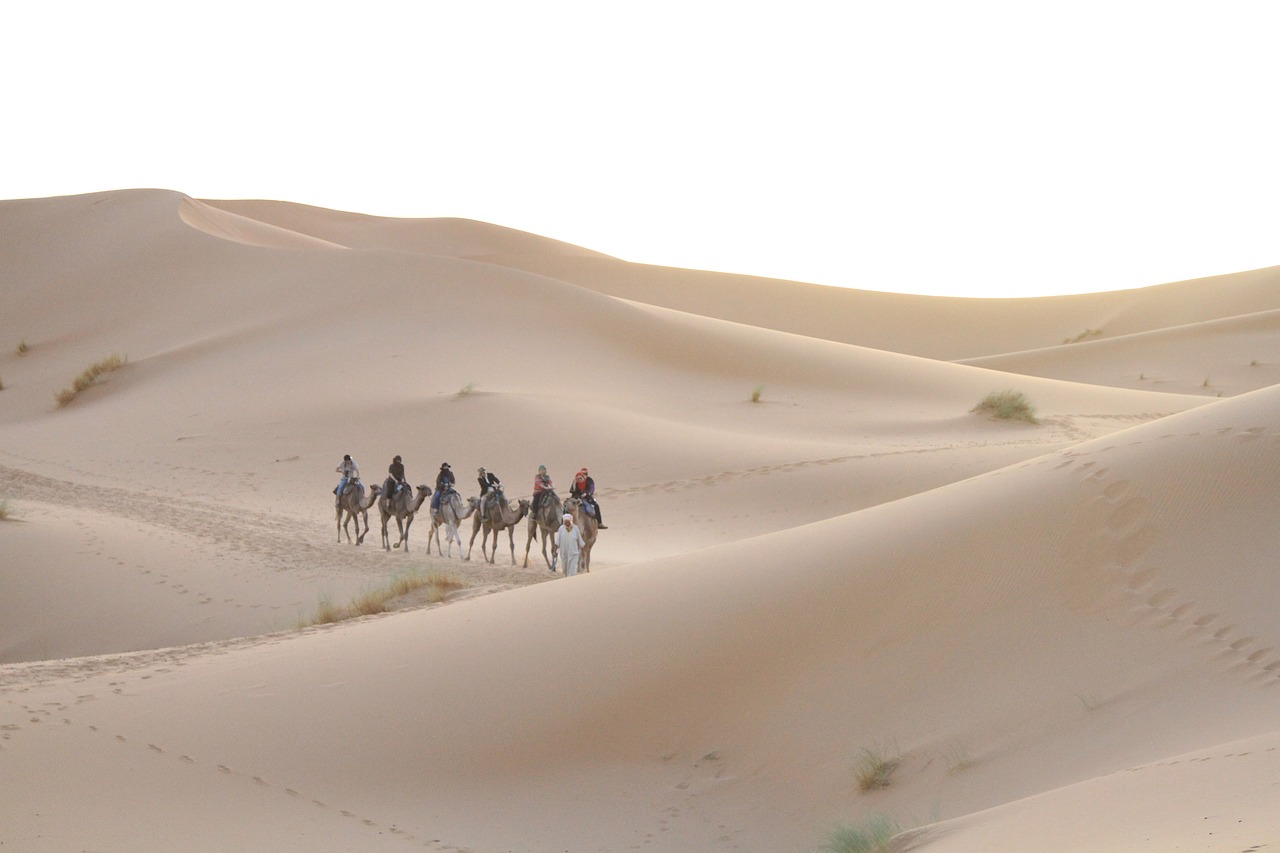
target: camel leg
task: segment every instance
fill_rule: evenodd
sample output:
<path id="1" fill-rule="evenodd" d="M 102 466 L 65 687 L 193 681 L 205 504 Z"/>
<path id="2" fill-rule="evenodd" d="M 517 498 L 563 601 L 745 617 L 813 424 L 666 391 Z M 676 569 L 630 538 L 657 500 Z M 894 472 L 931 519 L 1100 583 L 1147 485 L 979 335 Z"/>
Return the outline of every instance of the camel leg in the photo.
<path id="1" fill-rule="evenodd" d="M 538 527 L 535 519 L 530 519 L 528 526 L 528 534 L 526 543 L 526 547 L 524 555 L 523 567 L 527 569 L 530 549 L 532 543 L 538 534 Z M 545 538 L 544 540 L 544 558 L 545 556 Z"/>
<path id="2" fill-rule="evenodd" d="M 342 510 L 340 506 L 336 513 L 337 541 L 340 544 L 342 540 Z"/>
<path id="3" fill-rule="evenodd" d="M 390 549 L 388 530 L 389 515 L 381 515 L 381 533 L 383 549 L 389 551 Z"/>
<path id="4" fill-rule="evenodd" d="M 508 528 L 509 538 L 509 543 L 511 555 L 511 562 L 512 566 L 517 566 L 517 560 L 514 551 L 514 524 Z M 495 546 L 495 552 L 496 550 L 496 544 Z"/>
<path id="5" fill-rule="evenodd" d="M 356 545 L 362 544 L 364 536 L 369 532 L 369 524 L 367 510 L 365 510 L 358 516 L 356 516 L 356 533 L 357 531 Z M 363 516 L 364 526 L 363 534 L 360 530 L 360 517 Z"/>
<path id="6" fill-rule="evenodd" d="M 401 518 L 398 515 L 396 518 L 398 530 L 399 538 L 394 547 L 399 548 L 405 539 L 405 528 Z M 406 551 L 407 553 L 407 546 Z"/>
<path id="7" fill-rule="evenodd" d="M 405 519 L 404 528 L 401 536 L 401 540 L 404 545 L 404 550 L 406 554 L 409 552 L 409 531 L 415 516 L 411 514 Z"/>
<path id="8" fill-rule="evenodd" d="M 469 561 L 471 558 L 471 554 L 476 536 L 479 534 L 481 527 L 478 517 L 473 525 L 473 531 L 468 546 L 467 555 L 462 559 Z M 484 552 L 484 540 L 482 540 L 482 555 Z"/>

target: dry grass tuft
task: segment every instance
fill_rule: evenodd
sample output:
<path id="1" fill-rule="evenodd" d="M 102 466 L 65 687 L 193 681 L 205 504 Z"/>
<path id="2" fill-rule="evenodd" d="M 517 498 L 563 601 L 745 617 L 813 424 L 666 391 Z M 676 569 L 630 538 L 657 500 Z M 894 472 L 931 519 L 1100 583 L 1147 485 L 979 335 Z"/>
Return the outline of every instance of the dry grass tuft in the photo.
<path id="1" fill-rule="evenodd" d="M 30 348 L 24 339 L 19 342 L 16 349 L 16 353 L 21 356 L 27 353 Z"/>
<path id="2" fill-rule="evenodd" d="M 1101 335 L 1103 331 L 1100 329 L 1086 328 L 1085 330 L 1073 338 L 1067 338 L 1063 340 L 1063 344 L 1070 344 L 1080 342 Z"/>
<path id="3" fill-rule="evenodd" d="M 7 501 L 5 500 L 0 500 L 0 521 L 4 521 L 13 520 L 14 517 Z"/>
<path id="4" fill-rule="evenodd" d="M 764 385 L 754 387 L 750 395 L 751 402 L 756 403 L 760 402 L 762 396 Z"/>
<path id="5" fill-rule="evenodd" d="M 66 406 L 76 398 L 80 393 L 98 383 L 102 376 L 123 367 L 128 361 L 117 354 L 113 354 L 89 366 L 74 380 L 71 386 L 59 392 L 55 396 L 59 406 Z"/>
<path id="6" fill-rule="evenodd" d="M 972 766 L 976 763 L 967 746 L 961 742 L 954 742 L 943 751 L 942 756 L 947 766 L 948 773 L 958 773 Z"/>
<path id="7" fill-rule="evenodd" d="M 990 393 L 970 411 L 974 413 L 983 414 L 996 419 L 1021 421 L 1032 424 L 1039 424 L 1034 408 L 1022 393 L 1011 390 L 1005 390 Z"/>
<path id="8" fill-rule="evenodd" d="M 899 765 L 899 759 L 896 752 L 881 748 L 863 748 L 856 769 L 859 789 L 864 792 L 886 787 L 890 784 L 892 775 Z"/>
<path id="9" fill-rule="evenodd" d="M 336 605 L 326 597 L 322 598 L 314 615 L 308 620 L 300 620 L 298 628 L 333 623 L 386 612 L 388 603 L 424 588 L 427 603 L 438 603 L 446 598 L 449 592 L 466 587 L 465 582 L 451 575 L 437 572 L 422 574 L 415 572 L 394 577 L 386 586 L 363 592 L 346 605 Z"/>

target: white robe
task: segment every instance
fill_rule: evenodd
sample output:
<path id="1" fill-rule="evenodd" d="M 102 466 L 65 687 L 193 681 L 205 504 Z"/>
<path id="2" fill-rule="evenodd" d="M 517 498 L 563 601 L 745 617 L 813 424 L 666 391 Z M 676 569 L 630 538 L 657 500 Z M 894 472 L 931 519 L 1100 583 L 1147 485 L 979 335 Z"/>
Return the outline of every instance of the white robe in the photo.
<path id="1" fill-rule="evenodd" d="M 572 528 L 567 528 L 562 524 L 558 531 L 557 538 L 558 553 L 566 576 L 572 576 L 577 574 L 580 554 L 585 545 L 580 529 L 576 525 Z"/>

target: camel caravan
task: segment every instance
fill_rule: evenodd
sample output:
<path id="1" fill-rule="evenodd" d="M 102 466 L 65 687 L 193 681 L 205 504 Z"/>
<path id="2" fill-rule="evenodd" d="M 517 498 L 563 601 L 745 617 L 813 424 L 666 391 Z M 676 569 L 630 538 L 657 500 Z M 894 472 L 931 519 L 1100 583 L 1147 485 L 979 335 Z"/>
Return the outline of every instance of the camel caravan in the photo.
<path id="1" fill-rule="evenodd" d="M 439 535 L 443 527 L 450 559 L 456 541 L 461 559 L 470 560 L 476 537 L 481 536 L 482 557 L 494 564 L 501 532 L 507 531 L 512 565 L 517 565 L 513 535 L 522 521 L 526 523 L 527 535 L 523 566 L 527 569 L 533 540 L 540 540 L 542 556 L 549 570 L 555 572 L 560 561 L 561 543 L 565 543 L 564 573 L 589 572 L 591 551 L 603 526 L 593 480 L 584 467 L 575 475 L 570 497 L 560 500 L 543 465 L 538 468 L 532 498 L 519 498 L 514 506 L 507 500 L 499 477 L 481 467 L 477 470 L 480 495 L 464 499 L 457 490 L 450 464 L 442 463 L 434 488 L 428 485 L 408 486 L 400 456 L 394 457 L 384 482 L 367 487 L 360 481 L 359 467 L 348 454 L 335 470 L 343 476 L 334 491 L 338 542 L 361 545 L 370 528 L 368 512 L 376 506 L 380 517 L 383 550 L 409 549 L 409 532 L 415 518 L 426 503 L 431 522 L 426 551 L 430 554 L 433 540 L 439 556 L 446 556 Z M 464 555 L 460 528 L 465 520 L 472 519 L 472 533 Z M 394 518 L 398 532 L 398 541 L 391 542 L 389 523 Z M 353 539 L 348 526 L 354 518 L 357 536 Z"/>

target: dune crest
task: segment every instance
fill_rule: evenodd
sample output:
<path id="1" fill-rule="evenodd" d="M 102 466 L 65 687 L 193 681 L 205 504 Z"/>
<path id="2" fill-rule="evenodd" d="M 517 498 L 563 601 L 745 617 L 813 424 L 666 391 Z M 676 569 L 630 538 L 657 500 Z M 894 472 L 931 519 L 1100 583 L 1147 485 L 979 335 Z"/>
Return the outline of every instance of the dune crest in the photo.
<path id="1" fill-rule="evenodd" d="M 183 221 L 195 228 L 213 236 L 255 246 L 283 249 L 308 248 L 325 248 L 340 249 L 345 247 L 335 243 L 228 212 L 190 198 L 183 198 L 178 212 Z"/>

